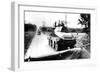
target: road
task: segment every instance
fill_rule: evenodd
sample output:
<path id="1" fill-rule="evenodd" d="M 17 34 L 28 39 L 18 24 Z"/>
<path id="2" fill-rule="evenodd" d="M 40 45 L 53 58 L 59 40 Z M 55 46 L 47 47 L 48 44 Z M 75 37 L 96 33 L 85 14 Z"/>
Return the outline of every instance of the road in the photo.
<path id="1" fill-rule="evenodd" d="M 28 58 L 30 57 L 28 56 L 36 58 L 41 56 L 45 56 L 45 55 L 54 53 L 55 52 L 48 44 L 48 42 L 47 35 L 46 35 L 42 33 L 41 35 L 35 35 L 35 36 L 32 41 L 32 43 L 31 43 L 29 48 L 25 56 L 25 59 Z"/>

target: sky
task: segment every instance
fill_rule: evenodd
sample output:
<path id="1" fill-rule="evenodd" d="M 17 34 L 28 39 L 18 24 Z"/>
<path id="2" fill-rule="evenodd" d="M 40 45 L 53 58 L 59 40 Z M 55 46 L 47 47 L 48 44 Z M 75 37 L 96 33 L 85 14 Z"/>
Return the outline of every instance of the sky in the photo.
<path id="1" fill-rule="evenodd" d="M 80 25 L 82 24 L 78 24 L 78 19 L 80 18 L 80 14 L 76 14 L 68 13 L 67 14 L 63 13 L 54 13 L 40 12 L 25 12 L 25 23 L 37 24 L 36 25 L 38 26 L 42 26 L 45 21 L 46 26 L 54 26 L 52 25 L 56 22 L 55 21 L 59 22 L 57 21 L 62 20 L 64 21 L 65 19 L 65 14 L 67 18 L 67 20 L 66 18 L 67 22 L 67 26 L 70 28 L 84 28 Z"/>

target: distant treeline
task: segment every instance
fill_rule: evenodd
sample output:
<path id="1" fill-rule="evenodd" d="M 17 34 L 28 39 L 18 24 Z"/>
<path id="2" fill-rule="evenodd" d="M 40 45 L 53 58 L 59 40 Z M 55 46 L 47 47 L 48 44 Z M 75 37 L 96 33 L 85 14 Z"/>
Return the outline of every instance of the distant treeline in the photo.
<path id="1" fill-rule="evenodd" d="M 90 29 L 86 28 L 81 29 L 83 28 L 68 28 L 67 26 L 68 32 L 66 33 L 70 32 L 69 33 L 73 32 L 72 33 L 78 32 L 77 33 L 90 32 Z M 25 24 L 24 28 L 25 26 L 25 31 L 24 29 L 25 32 L 29 31 L 33 31 L 33 32 L 37 30 L 37 26 L 34 24 Z M 54 27 L 44 26 L 40 26 L 39 29 L 43 32 L 54 32 L 55 27 L 54 29 Z"/>
<path id="2" fill-rule="evenodd" d="M 73 28 L 68 28 L 68 32 L 70 33 L 71 32 L 75 33 L 74 32 L 80 33 L 84 32 L 84 29 L 76 28 L 77 29 Z M 41 27 L 40 29 L 44 32 L 53 32 L 55 28 L 51 27 Z"/>
<path id="3" fill-rule="evenodd" d="M 68 31 L 71 32 L 75 32 L 82 33 L 83 31 L 83 29 L 75 28 L 77 29 L 73 28 L 68 28 Z"/>

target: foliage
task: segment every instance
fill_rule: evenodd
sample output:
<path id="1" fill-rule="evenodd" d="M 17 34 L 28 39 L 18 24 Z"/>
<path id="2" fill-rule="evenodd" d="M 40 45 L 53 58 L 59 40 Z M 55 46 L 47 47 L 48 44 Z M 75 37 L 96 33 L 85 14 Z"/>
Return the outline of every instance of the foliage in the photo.
<path id="1" fill-rule="evenodd" d="M 88 32 L 90 32 L 90 14 L 80 14 L 80 19 L 78 21 L 80 22 L 78 23 L 85 26 L 86 27 L 82 30 L 87 33 Z"/>

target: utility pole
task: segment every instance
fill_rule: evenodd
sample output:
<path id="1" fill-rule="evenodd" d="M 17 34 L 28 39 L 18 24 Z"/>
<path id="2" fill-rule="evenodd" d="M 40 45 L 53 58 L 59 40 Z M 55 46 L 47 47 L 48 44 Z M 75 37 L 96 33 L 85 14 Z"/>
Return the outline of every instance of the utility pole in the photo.
<path id="1" fill-rule="evenodd" d="M 65 14 L 65 24 L 67 28 L 67 14 Z"/>

